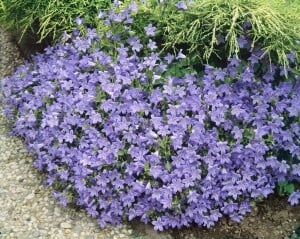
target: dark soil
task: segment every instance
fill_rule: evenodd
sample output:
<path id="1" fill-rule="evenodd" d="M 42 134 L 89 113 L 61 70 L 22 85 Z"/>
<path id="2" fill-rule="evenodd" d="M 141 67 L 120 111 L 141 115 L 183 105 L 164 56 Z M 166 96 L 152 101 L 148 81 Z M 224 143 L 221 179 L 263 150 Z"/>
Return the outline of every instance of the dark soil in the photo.
<path id="1" fill-rule="evenodd" d="M 296 206 L 290 206 L 287 202 L 287 198 L 283 197 L 270 196 L 268 199 L 263 202 L 257 203 L 255 207 L 252 208 L 252 212 L 247 215 L 241 223 L 236 223 L 224 218 L 214 227 L 210 229 L 202 229 L 197 227 L 193 227 L 179 230 L 172 230 L 162 233 L 158 233 L 153 230 L 151 225 L 145 225 L 136 221 L 132 223 L 132 226 L 137 235 L 136 239 L 281 239 L 286 238 L 295 230 L 300 227 L 300 205 Z"/>
<path id="2" fill-rule="evenodd" d="M 43 52 L 45 48 L 49 45 L 50 45 L 50 39 L 45 39 L 41 42 L 38 42 L 39 37 L 33 33 L 25 33 L 22 37 L 21 31 L 15 30 L 14 31 L 10 31 L 11 37 L 11 41 L 17 46 L 20 53 L 22 57 L 29 60 L 31 55 L 36 53 L 37 52 Z"/>

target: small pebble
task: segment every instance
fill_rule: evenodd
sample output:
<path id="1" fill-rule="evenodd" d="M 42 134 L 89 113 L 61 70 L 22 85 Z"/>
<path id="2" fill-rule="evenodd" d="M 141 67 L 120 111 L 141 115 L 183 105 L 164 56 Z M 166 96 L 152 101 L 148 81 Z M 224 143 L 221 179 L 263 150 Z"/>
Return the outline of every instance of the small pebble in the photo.
<path id="1" fill-rule="evenodd" d="M 72 228 L 71 224 L 67 222 L 62 222 L 60 225 L 61 228 L 68 229 Z"/>
<path id="2" fill-rule="evenodd" d="M 67 229 L 65 230 L 64 231 L 65 234 L 70 234 L 71 232 L 71 230 L 69 229 Z"/>
<path id="3" fill-rule="evenodd" d="M 33 231 L 31 235 L 32 235 L 32 237 L 36 238 L 40 236 L 40 232 L 38 231 Z"/>
<path id="4" fill-rule="evenodd" d="M 32 193 L 28 195 L 25 197 L 25 200 L 32 200 L 35 196 L 36 195 Z"/>

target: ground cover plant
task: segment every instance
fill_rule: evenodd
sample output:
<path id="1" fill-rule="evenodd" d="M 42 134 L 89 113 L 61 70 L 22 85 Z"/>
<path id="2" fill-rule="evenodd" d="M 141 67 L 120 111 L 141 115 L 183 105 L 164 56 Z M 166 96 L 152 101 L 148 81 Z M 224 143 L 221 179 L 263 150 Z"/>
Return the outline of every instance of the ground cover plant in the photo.
<path id="1" fill-rule="evenodd" d="M 130 4 L 128 8 L 116 11 L 102 12 L 99 16 L 111 31 L 98 34 L 95 29 L 85 29 L 81 19 L 77 19 L 78 29 L 71 35 L 65 34 L 61 43 L 47 48 L 43 54 L 36 54 L 33 59 L 20 67 L 12 77 L 6 78 L 1 82 L 2 102 L 5 107 L 5 113 L 13 122 L 13 133 L 22 137 L 36 157 L 35 166 L 47 174 L 47 183 L 55 188 L 54 196 L 64 205 L 73 204 L 84 207 L 91 216 L 96 217 L 100 225 L 104 227 L 108 223 L 117 224 L 123 221 L 138 218 L 143 222 L 152 224 L 156 230 L 187 226 L 195 223 L 200 226 L 211 227 L 222 217 L 227 216 L 238 223 L 251 208 L 251 204 L 275 192 L 277 186 L 280 193 L 289 195 L 289 202 L 293 205 L 299 204 L 300 154 L 300 80 L 294 69 L 294 54 L 288 55 L 289 66 L 265 64 L 267 56 L 263 57 L 263 52 L 259 45 L 252 49 L 253 38 L 245 38 L 240 48 L 249 52 L 249 59 L 229 58 L 226 67 L 206 65 L 203 74 L 188 72 L 180 76 L 172 74 L 173 68 L 187 57 L 182 51 L 161 55 L 154 39 L 158 30 L 155 25 L 150 23 L 143 28 L 146 37 L 142 41 L 130 31 L 133 19 L 130 14 L 138 9 L 136 4 Z"/>

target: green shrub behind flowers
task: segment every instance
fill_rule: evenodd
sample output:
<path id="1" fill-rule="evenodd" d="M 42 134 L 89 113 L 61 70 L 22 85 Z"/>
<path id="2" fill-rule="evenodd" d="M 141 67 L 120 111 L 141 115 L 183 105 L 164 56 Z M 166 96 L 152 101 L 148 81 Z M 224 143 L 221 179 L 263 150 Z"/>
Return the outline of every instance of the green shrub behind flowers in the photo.
<path id="1" fill-rule="evenodd" d="M 46 38 L 50 39 L 52 42 L 60 39 L 64 31 L 71 32 L 76 28 L 75 18 L 80 17 L 84 17 L 87 24 L 94 26 L 97 20 L 97 16 L 100 9 L 104 10 L 109 8 L 112 2 L 111 0 L 61 0 L 57 1 L 49 0 L 0 0 L 0 22 L 7 28 L 11 30 L 19 30 L 21 33 L 21 38 L 26 33 L 37 34 L 39 43 Z"/>
<path id="2" fill-rule="evenodd" d="M 177 52 L 181 47 L 188 56 L 190 63 L 197 66 L 208 62 L 212 64 L 225 63 L 229 57 L 236 55 L 242 58 L 245 58 L 240 46 L 249 36 L 252 40 L 251 51 L 258 44 L 260 45 L 265 54 L 269 57 L 269 61 L 278 63 L 284 66 L 288 64 L 287 53 L 294 52 L 296 60 L 296 64 L 299 65 L 299 49 L 300 27 L 297 15 L 293 10 L 297 4 L 286 4 L 284 13 L 277 4 L 272 5 L 268 4 L 264 1 L 254 0 L 210 0 L 178 1 L 170 0 L 161 2 L 150 0 L 141 5 L 137 14 L 136 27 L 137 31 L 141 28 L 140 24 L 148 24 L 150 21 L 155 23 L 159 29 L 158 37 L 163 49 L 168 50 L 173 49 Z M 287 15 L 290 11 L 292 16 Z"/>
<path id="3" fill-rule="evenodd" d="M 163 1 L 149 0 L 139 2 L 139 10 L 136 14 L 133 30 L 142 40 L 143 28 L 151 22 L 157 26 L 159 31 L 156 37 L 157 44 L 167 51 L 171 49 L 178 51 L 181 47 L 188 56 L 188 63 L 184 66 L 191 65 L 198 66 L 208 62 L 216 64 L 226 63 L 228 57 L 241 54 L 239 44 L 245 36 L 253 38 L 253 47 L 258 41 L 266 55 L 269 55 L 272 62 L 276 62 L 285 66 L 287 62 L 286 54 L 294 51 L 297 65 L 299 64 L 299 44 L 295 43 L 299 39 L 300 29 L 300 18 L 298 12 L 300 5 L 298 0 L 289 1 L 279 0 L 266 1 L 258 0 L 205 0 L 185 1 L 169 0 Z M 53 41 L 59 39 L 64 31 L 71 32 L 76 28 L 75 20 L 78 17 L 83 17 L 88 26 L 102 28 L 103 24 L 97 19 L 98 10 L 108 10 L 114 1 L 108 0 L 78 0 L 72 1 L 66 0 L 62 1 L 36 0 L 0 0 L 0 23 L 10 29 L 18 29 L 23 33 L 32 32 L 38 35 L 38 40 L 42 41 L 47 38 Z M 123 1 L 122 5 L 127 6 L 129 1 Z M 187 7 L 180 7 L 179 3 L 184 3 Z"/>

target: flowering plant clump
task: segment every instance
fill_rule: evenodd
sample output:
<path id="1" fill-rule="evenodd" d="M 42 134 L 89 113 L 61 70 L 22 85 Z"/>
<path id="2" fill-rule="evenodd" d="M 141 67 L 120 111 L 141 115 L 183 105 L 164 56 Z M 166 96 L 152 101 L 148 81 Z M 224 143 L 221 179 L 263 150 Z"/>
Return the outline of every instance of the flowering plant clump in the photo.
<path id="1" fill-rule="evenodd" d="M 225 214 L 238 223 L 249 210 L 252 200 L 266 197 L 273 192 L 277 183 L 285 181 L 300 182 L 300 127 L 299 123 L 300 105 L 300 81 L 289 71 L 290 81 L 280 82 L 279 77 L 284 68 L 273 65 L 262 69 L 259 57 L 262 53 L 257 49 L 246 62 L 233 57 L 229 61 L 227 67 L 215 69 L 207 64 L 202 78 L 192 73 L 179 78 L 168 74 L 168 67 L 185 57 L 180 51 L 177 56 L 169 54 L 162 58 L 156 51 L 156 43 L 150 38 L 155 35 L 155 26 L 150 25 L 144 30 L 150 41 L 144 46 L 136 36 L 119 37 L 110 33 L 100 37 L 94 29 L 87 29 L 83 36 L 76 31 L 72 37 L 64 36 L 63 42 L 45 50 L 45 54 L 38 54 L 33 57 L 33 62 L 22 65 L 12 77 L 3 79 L 1 91 L 4 95 L 5 114 L 14 120 L 14 132 L 24 138 L 28 146 L 36 155 L 35 167 L 47 173 L 47 183 L 56 189 L 54 196 L 64 205 L 74 203 L 85 208 L 90 215 L 97 218 L 99 224 L 104 227 L 107 223 L 118 224 L 124 219 L 130 220 L 137 218 L 146 223 L 151 222 L 156 230 L 187 226 L 195 223 L 200 226 L 211 227 Z M 131 5 L 119 13 L 112 13 L 104 21 L 124 24 L 125 28 L 130 29 L 129 13 L 135 10 L 135 5 Z M 116 48 L 112 54 L 101 48 L 102 42 L 109 39 Z M 290 204 L 299 204 L 300 192 L 296 190 L 289 197 Z M 148 55 L 140 54 L 142 50 Z"/>

